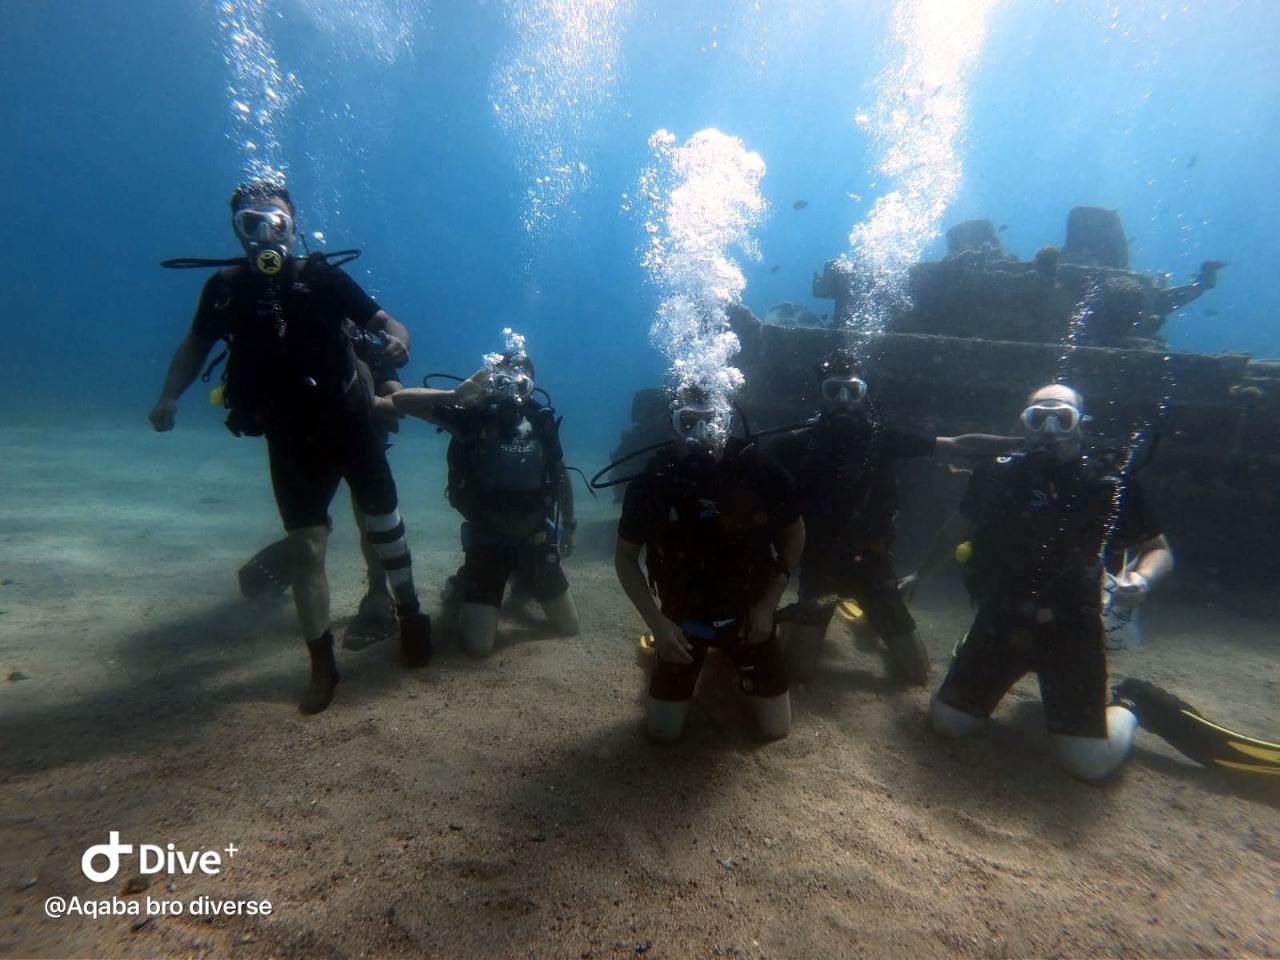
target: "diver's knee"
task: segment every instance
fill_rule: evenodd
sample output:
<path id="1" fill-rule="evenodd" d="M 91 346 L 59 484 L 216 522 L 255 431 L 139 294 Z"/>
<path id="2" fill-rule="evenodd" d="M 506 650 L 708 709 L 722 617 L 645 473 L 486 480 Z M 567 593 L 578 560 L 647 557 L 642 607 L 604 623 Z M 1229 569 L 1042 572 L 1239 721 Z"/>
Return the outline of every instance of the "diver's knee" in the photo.
<path id="1" fill-rule="evenodd" d="M 935 696 L 930 702 L 929 715 L 931 725 L 935 732 L 942 736 L 954 739 L 974 735 L 980 731 L 984 723 L 984 718 L 975 717 L 949 705 L 944 703 Z"/>
<path id="2" fill-rule="evenodd" d="M 650 740 L 661 743 L 673 743 L 679 740 L 682 736 L 690 704 L 689 701 L 672 702 L 658 700 L 650 695 L 646 711 L 646 729 Z"/>
<path id="3" fill-rule="evenodd" d="M 291 560 L 296 569 L 323 569 L 329 532 L 327 526 L 312 526 L 291 530 L 288 534 Z"/>
<path id="4" fill-rule="evenodd" d="M 578 614 L 575 602 L 567 589 L 564 593 L 541 604 L 543 611 L 557 636 L 570 637 L 578 635 L 580 627 Z"/>
<path id="5" fill-rule="evenodd" d="M 1094 781 L 1104 779 L 1116 771 L 1130 755 L 1133 745 L 1137 719 L 1133 713 L 1121 706 L 1112 706 L 1107 709 L 1107 736 L 1103 738 L 1093 738 L 1056 735 L 1052 737 L 1059 762 L 1067 772 L 1081 780 Z"/>
<path id="6" fill-rule="evenodd" d="M 754 711 L 757 725 L 762 735 L 770 741 L 786 737 L 789 733 L 792 721 L 792 716 L 789 691 L 775 696 L 755 698 Z"/>
<path id="7" fill-rule="evenodd" d="M 464 603 L 459 612 L 459 623 L 462 649 L 470 656 L 480 658 L 486 657 L 492 654 L 495 645 L 498 616 L 498 608 L 486 604 Z"/>

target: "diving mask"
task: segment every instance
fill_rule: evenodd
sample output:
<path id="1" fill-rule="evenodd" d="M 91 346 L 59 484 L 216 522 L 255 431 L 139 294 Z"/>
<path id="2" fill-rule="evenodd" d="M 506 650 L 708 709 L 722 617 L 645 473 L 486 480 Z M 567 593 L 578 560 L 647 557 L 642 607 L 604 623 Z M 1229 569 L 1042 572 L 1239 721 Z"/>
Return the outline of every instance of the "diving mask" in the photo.
<path id="1" fill-rule="evenodd" d="M 673 429 L 679 437 L 688 442 L 711 445 L 715 436 L 714 421 L 717 413 L 713 408 L 705 407 L 681 406 L 673 409 L 671 420 Z"/>
<path id="2" fill-rule="evenodd" d="M 493 374 L 490 381 L 492 392 L 505 399 L 518 400 L 526 399 L 531 395 L 535 385 L 531 378 L 520 372 L 499 371 Z"/>
<path id="3" fill-rule="evenodd" d="M 294 226 L 291 216 L 284 210 L 272 207 L 263 209 L 243 208 L 233 213 L 233 226 L 254 267 L 258 272 L 270 276 L 277 274 L 283 269 L 293 242 Z"/>
<path id="4" fill-rule="evenodd" d="M 276 208 L 257 209 L 243 208 L 233 214 L 233 225 L 236 233 L 243 241 L 261 244 L 275 244 L 287 242 L 292 239 L 294 228 L 292 219 L 287 212 Z"/>
<path id="5" fill-rule="evenodd" d="M 1035 435 L 1042 436 L 1065 436 L 1076 432 L 1082 423 L 1087 419 L 1078 408 L 1064 401 L 1052 400 L 1043 400 L 1028 406 L 1021 415 L 1021 421 L 1026 430 Z"/>
<path id="6" fill-rule="evenodd" d="M 821 395 L 824 402 L 846 406 L 855 406 L 859 404 L 865 399 L 867 392 L 867 383 L 860 378 L 852 376 L 830 377 L 824 380 L 821 385 Z"/>

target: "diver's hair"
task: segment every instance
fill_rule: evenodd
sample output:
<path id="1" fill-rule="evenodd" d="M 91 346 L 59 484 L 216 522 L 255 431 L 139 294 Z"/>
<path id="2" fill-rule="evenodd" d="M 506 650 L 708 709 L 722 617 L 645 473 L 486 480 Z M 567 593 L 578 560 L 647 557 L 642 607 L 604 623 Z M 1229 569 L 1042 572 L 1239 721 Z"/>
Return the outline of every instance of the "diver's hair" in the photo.
<path id="1" fill-rule="evenodd" d="M 668 386 L 667 393 L 669 405 L 673 410 L 683 406 L 699 407 L 711 404 L 712 392 L 700 383 L 687 383 Z"/>
<path id="2" fill-rule="evenodd" d="M 502 354 L 498 365 L 513 370 L 519 370 L 524 372 L 530 380 L 536 381 L 534 364 L 527 354 L 508 351 Z"/>
<path id="3" fill-rule="evenodd" d="M 291 217 L 296 217 L 295 208 L 289 193 L 283 182 L 263 178 L 259 178 L 238 184 L 230 199 L 230 206 L 233 214 L 242 209 L 253 204 L 273 200 L 280 200 L 285 204 Z"/>
<path id="4" fill-rule="evenodd" d="M 1034 389 L 1028 394 L 1025 402 L 1028 404 L 1034 403 L 1033 398 L 1042 391 L 1050 387 L 1060 387 L 1071 392 L 1075 399 L 1074 406 L 1083 413 L 1085 400 L 1082 394 L 1074 388 L 1064 383 L 1051 383 L 1042 385 Z"/>

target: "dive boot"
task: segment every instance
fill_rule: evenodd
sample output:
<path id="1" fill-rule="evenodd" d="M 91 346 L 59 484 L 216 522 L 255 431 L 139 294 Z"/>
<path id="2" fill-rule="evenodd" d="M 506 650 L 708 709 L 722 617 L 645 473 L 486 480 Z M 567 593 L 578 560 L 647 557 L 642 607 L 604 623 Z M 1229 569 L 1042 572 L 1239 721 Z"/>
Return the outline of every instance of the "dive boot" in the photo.
<path id="1" fill-rule="evenodd" d="M 406 668 L 415 668 L 423 666 L 430 661 L 433 651 L 431 636 L 431 618 L 418 608 L 410 612 L 399 615 L 399 626 L 402 662 Z"/>
<path id="2" fill-rule="evenodd" d="M 306 642 L 311 662 L 310 683 L 299 704 L 299 711 L 305 715 L 312 715 L 324 711 L 331 703 L 336 685 L 340 678 L 335 663 L 332 634 L 327 631 L 320 639 Z"/>

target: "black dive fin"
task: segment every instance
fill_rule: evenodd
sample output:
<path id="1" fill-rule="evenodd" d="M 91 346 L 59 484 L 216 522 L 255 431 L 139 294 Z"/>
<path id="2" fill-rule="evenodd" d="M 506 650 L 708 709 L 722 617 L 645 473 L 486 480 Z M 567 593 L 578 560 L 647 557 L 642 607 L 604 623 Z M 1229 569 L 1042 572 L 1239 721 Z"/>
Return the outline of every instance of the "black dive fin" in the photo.
<path id="1" fill-rule="evenodd" d="M 292 584 L 292 560 L 290 543 L 287 537 L 272 543 L 262 549 L 240 568 L 238 576 L 241 594 L 248 599 L 282 595 Z"/>
<path id="2" fill-rule="evenodd" d="M 844 602 L 844 598 L 837 594 L 830 594 L 805 600 L 799 600 L 775 610 L 774 623 L 797 623 L 803 625 L 825 625 L 831 609 Z"/>
<path id="3" fill-rule="evenodd" d="M 1124 706 L 1135 714 L 1143 728 L 1160 737 L 1192 760 L 1207 767 L 1259 774 L 1280 775 L 1280 745 L 1240 734 L 1207 720 L 1191 705 L 1152 683 L 1129 677 L 1114 688 L 1112 703 Z"/>

